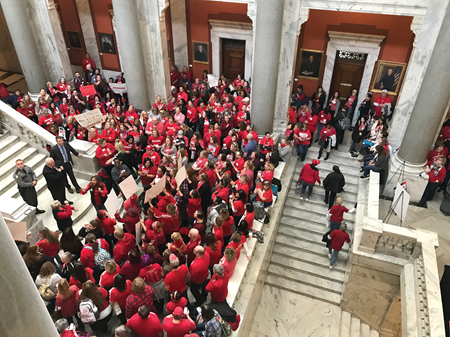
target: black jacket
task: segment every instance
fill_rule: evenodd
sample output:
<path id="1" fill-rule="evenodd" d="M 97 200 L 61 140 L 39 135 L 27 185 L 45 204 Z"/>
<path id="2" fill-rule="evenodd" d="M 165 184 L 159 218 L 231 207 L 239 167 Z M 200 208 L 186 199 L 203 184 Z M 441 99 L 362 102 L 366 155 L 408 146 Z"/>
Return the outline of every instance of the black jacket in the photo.
<path id="1" fill-rule="evenodd" d="M 64 160 L 62 154 L 58 145 L 54 145 L 50 150 L 50 157 L 52 157 L 53 158 L 55 162 L 55 166 L 58 167 L 63 166 Z M 73 162 L 71 154 L 72 153 L 77 156 L 80 154 L 69 144 L 69 143 L 65 141 L 64 144 L 68 158 L 68 160 L 73 166 Z"/>
<path id="2" fill-rule="evenodd" d="M 323 108 L 325 101 L 326 96 L 324 91 L 320 94 L 317 111 L 319 111 L 319 112 L 323 110 Z M 315 100 L 317 96 L 315 91 L 311 97 L 312 105 L 312 107 L 315 107 Z"/>
<path id="3" fill-rule="evenodd" d="M 45 165 L 43 170 L 43 174 L 45 179 L 46 180 L 48 189 L 52 190 L 64 189 L 65 187 L 64 173 L 60 172 L 56 169 L 54 169 L 58 166 L 55 165 L 54 168 L 51 168 L 49 166 Z"/>
<path id="4" fill-rule="evenodd" d="M 379 155 L 374 161 L 376 168 L 374 171 L 379 172 L 386 172 L 386 171 L 388 167 L 388 160 L 386 155 Z"/>
<path id="5" fill-rule="evenodd" d="M 360 117 L 365 116 L 367 116 L 371 107 L 371 101 L 370 99 L 367 101 L 365 100 L 360 104 L 359 109 L 360 113 Z"/>
<path id="6" fill-rule="evenodd" d="M 342 173 L 333 172 L 329 174 L 328 174 L 326 178 L 324 179 L 323 184 L 323 185 L 325 189 L 335 193 L 339 193 L 342 192 L 343 188 L 345 185 L 345 179 Z"/>

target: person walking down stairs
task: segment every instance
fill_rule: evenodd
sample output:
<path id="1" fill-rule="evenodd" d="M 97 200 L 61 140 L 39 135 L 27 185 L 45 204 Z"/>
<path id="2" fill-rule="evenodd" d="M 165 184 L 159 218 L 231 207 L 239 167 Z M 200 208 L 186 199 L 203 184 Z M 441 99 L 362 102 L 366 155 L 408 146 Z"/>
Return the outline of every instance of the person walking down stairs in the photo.
<path id="1" fill-rule="evenodd" d="M 298 187 L 302 183 L 301 191 L 301 195 L 300 199 L 302 200 L 308 187 L 308 193 L 306 197 L 306 201 L 308 201 L 310 196 L 311 196 L 314 185 L 317 182 L 321 184 L 318 167 L 315 167 L 321 163 L 319 160 L 313 159 L 311 164 L 305 164 L 302 169 L 300 173 L 299 179 L 297 183 Z"/>
<path id="2" fill-rule="evenodd" d="M 340 229 L 336 229 L 331 232 L 328 236 L 328 239 L 332 241 L 331 242 L 329 249 L 329 253 L 328 255 L 330 259 L 330 264 L 329 268 L 332 269 L 337 257 L 345 242 L 349 243 L 349 250 L 351 246 L 350 243 L 351 241 L 349 235 L 346 231 L 348 226 L 344 223 L 342 223 L 340 227 Z"/>

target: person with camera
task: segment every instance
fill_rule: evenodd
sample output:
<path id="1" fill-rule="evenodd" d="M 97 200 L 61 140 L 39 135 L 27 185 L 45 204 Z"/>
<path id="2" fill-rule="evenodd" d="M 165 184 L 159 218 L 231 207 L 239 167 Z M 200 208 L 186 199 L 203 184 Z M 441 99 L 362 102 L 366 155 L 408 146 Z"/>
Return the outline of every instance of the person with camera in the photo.
<path id="1" fill-rule="evenodd" d="M 90 191 L 91 195 L 91 201 L 95 208 L 97 212 L 102 209 L 105 209 L 104 206 L 108 193 L 108 191 L 104 183 L 102 183 L 101 177 L 97 176 L 92 176 L 90 182 L 86 187 L 82 189 L 80 193 L 83 195 Z"/>

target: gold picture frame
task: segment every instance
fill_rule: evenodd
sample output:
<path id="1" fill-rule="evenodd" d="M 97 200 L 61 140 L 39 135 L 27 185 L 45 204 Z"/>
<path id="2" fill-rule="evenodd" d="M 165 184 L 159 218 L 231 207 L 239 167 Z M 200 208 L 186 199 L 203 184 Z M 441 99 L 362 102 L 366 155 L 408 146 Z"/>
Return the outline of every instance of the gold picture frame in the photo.
<path id="1" fill-rule="evenodd" d="M 192 41 L 192 61 L 196 63 L 209 64 L 209 42 L 196 41 Z M 200 45 L 203 48 L 199 49 Z"/>
<path id="2" fill-rule="evenodd" d="M 305 49 L 301 48 L 300 51 L 300 63 L 298 72 L 296 77 L 299 78 L 318 80 L 322 74 L 323 63 L 325 59 L 324 55 L 324 51 L 319 50 L 315 50 Z"/>
<path id="3" fill-rule="evenodd" d="M 392 62 L 379 60 L 375 69 L 372 79 L 370 87 L 370 91 L 380 93 L 384 89 L 388 89 L 388 95 L 398 95 L 404 77 L 406 72 L 407 65 L 406 63 Z"/>

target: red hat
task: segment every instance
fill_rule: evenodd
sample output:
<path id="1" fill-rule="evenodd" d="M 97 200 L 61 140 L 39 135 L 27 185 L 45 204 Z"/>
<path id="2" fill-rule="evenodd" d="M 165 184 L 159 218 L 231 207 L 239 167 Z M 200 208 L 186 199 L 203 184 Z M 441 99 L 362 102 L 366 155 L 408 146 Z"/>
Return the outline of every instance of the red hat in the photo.
<path id="1" fill-rule="evenodd" d="M 150 145 L 147 145 L 146 150 L 150 150 L 154 148 Z"/>
<path id="2" fill-rule="evenodd" d="M 187 334 L 183 337 L 200 337 L 198 334 L 194 333 L 189 333 L 191 334 Z"/>
<path id="3" fill-rule="evenodd" d="M 319 160 L 313 159 L 312 162 L 313 165 L 317 165 L 321 163 L 321 161 Z"/>
<path id="4" fill-rule="evenodd" d="M 176 255 L 175 254 L 171 254 L 170 253 L 169 260 L 172 260 L 173 261 L 178 259 Z"/>
<path id="5" fill-rule="evenodd" d="M 151 241 L 154 240 L 158 239 L 157 238 L 157 237 L 153 230 L 147 230 L 146 234 L 146 238 Z"/>
<path id="6" fill-rule="evenodd" d="M 181 307 L 176 307 L 174 311 L 173 312 L 173 316 L 175 316 L 182 317 L 183 315 L 183 308 Z"/>

